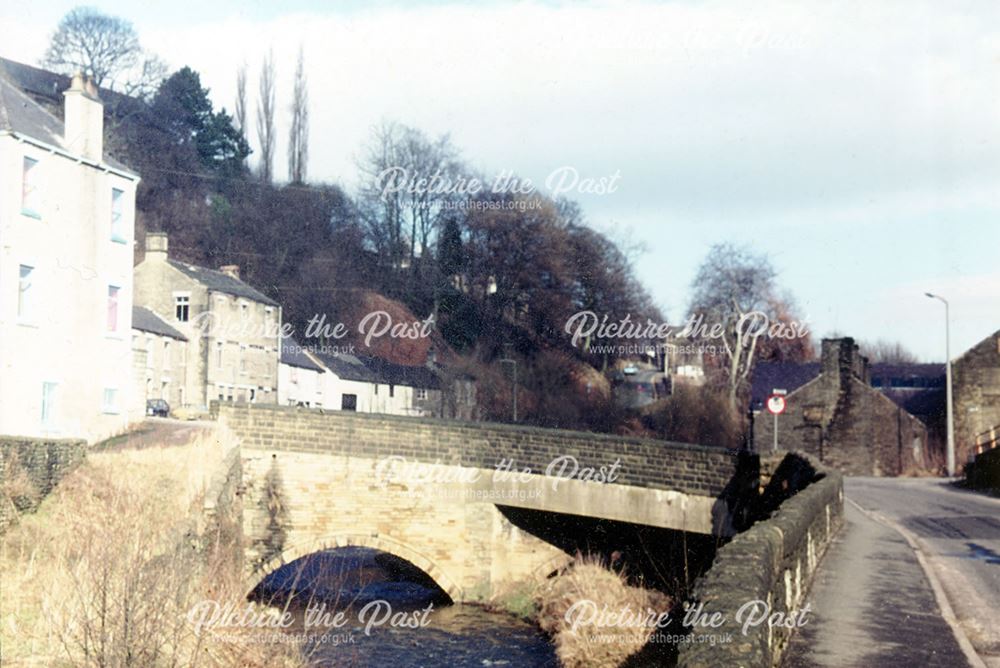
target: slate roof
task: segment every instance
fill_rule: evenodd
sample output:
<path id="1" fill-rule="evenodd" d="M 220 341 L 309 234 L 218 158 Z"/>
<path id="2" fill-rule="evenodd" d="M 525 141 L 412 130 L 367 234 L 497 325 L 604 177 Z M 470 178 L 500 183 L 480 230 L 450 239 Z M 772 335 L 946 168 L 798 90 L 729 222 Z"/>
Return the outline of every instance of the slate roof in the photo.
<path id="1" fill-rule="evenodd" d="M 277 307 L 278 303 L 244 282 L 220 271 L 210 269 L 175 260 L 167 260 L 170 265 L 204 286 L 210 290 L 248 299 L 268 305 Z"/>
<path id="2" fill-rule="evenodd" d="M 440 385 L 438 377 L 432 370 L 425 366 L 413 366 L 396 364 L 380 358 L 372 357 L 363 357 L 362 361 L 382 383 L 429 389 L 438 389 Z"/>
<path id="3" fill-rule="evenodd" d="M 304 351 L 305 349 L 294 339 L 290 337 L 282 338 L 280 362 L 284 364 L 314 371 L 322 372 L 323 368 L 312 360 Z"/>
<path id="4" fill-rule="evenodd" d="M 68 148 L 64 141 L 64 122 L 54 115 L 24 92 L 10 75 L 8 69 L 10 61 L 4 61 L 0 66 L 0 132 L 6 131 L 21 135 L 69 152 Z M 136 176 L 129 168 L 105 155 L 102 162 L 116 170 Z"/>
<path id="5" fill-rule="evenodd" d="M 180 340 L 187 341 L 187 337 L 174 328 L 152 311 L 140 306 L 133 306 L 132 313 L 132 327 L 138 330 L 159 335 L 166 336 Z"/>
<path id="6" fill-rule="evenodd" d="M 19 88 L 0 73 L 0 129 L 23 134 L 57 147 L 65 148 L 63 141 L 63 126 L 62 122 L 25 94 Z"/>
<path id="7" fill-rule="evenodd" d="M 817 362 L 800 363 L 790 362 L 758 362 L 753 369 L 751 389 L 751 406 L 756 407 L 762 405 L 775 389 L 783 389 L 790 393 L 817 377 L 821 370 L 821 364 Z"/>
<path id="8" fill-rule="evenodd" d="M 70 86 L 70 77 L 33 66 L 0 57 L 0 68 L 4 69 L 9 77 L 21 90 L 30 95 L 45 98 L 56 104 L 61 100 L 61 93 Z M 99 93 L 103 96 L 107 92 L 102 89 Z"/>
<path id="9" fill-rule="evenodd" d="M 332 373 L 345 380 L 429 389 L 440 389 L 440 381 L 434 371 L 424 366 L 413 366 L 397 364 L 377 357 L 355 355 L 343 353 L 328 353 L 314 352 L 320 360 Z"/>
<path id="10" fill-rule="evenodd" d="M 380 382 L 372 371 L 356 356 L 344 353 L 330 353 L 314 352 L 321 362 L 333 373 L 340 378 L 346 380 L 375 383 Z"/>

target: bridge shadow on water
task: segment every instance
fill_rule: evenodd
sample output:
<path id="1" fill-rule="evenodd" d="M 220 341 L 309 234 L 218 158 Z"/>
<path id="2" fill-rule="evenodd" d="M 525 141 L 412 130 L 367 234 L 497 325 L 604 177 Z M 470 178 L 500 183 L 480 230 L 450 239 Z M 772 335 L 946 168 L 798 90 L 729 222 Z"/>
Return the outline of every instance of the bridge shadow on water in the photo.
<path id="1" fill-rule="evenodd" d="M 476 606 L 452 604 L 450 597 L 425 573 L 400 557 L 368 547 L 345 547 L 318 552 L 287 564 L 265 577 L 250 595 L 251 599 L 291 612 L 293 623 L 287 633 L 311 635 L 300 647 L 312 666 L 394 666 L 400 668 L 411 666 L 534 666 L 555 668 L 558 664 L 548 638 L 535 626 L 509 615 L 494 613 Z M 327 628 L 320 622 L 308 627 L 306 619 L 311 608 L 314 620 L 321 619 L 315 612 L 343 612 L 347 622 L 341 627 Z M 395 625 L 387 621 L 388 612 L 408 622 L 423 620 L 422 626 Z M 374 618 L 386 621 L 369 628 L 367 622 Z"/>
<path id="2" fill-rule="evenodd" d="M 401 608 L 422 608 L 429 604 L 440 606 L 452 604 L 451 599 L 427 574 L 401 558 L 372 548 L 356 547 L 343 547 L 313 554 L 294 561 L 276 570 L 264 578 L 250 595 L 250 599 L 265 603 L 303 607 L 313 603 L 324 603 L 330 608 L 346 608 L 363 606 L 373 601 L 384 600 Z"/>

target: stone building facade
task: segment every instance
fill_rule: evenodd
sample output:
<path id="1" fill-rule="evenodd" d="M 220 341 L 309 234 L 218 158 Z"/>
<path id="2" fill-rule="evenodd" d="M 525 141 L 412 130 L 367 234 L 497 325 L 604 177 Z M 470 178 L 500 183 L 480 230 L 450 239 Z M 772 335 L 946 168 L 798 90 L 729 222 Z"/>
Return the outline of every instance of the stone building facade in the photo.
<path id="1" fill-rule="evenodd" d="M 159 315 L 143 307 L 134 306 L 132 319 L 133 355 L 136 372 L 137 394 L 144 412 L 147 399 L 165 399 L 172 408 L 184 405 L 185 384 L 187 368 L 187 337 L 171 326 Z"/>
<path id="2" fill-rule="evenodd" d="M 860 354 L 853 338 L 823 339 L 821 360 L 810 380 L 799 375 L 799 386 L 766 388 L 765 394 L 776 388 L 787 390 L 785 411 L 778 418 L 778 449 L 803 451 L 826 463 L 852 475 L 897 475 L 927 465 L 928 432 L 925 424 L 870 384 L 868 360 Z M 754 412 L 753 433 L 755 448 L 762 453 L 773 448 L 775 418 L 763 408 Z M 779 378 L 771 383 L 782 383 Z"/>
<path id="3" fill-rule="evenodd" d="M 104 145 L 104 107 L 93 85 L 79 76 L 55 94 L 63 100 L 63 121 L 26 96 L 0 69 L 0 287 L 0 435 L 97 441 L 125 430 L 133 417 L 131 343 L 132 272 L 135 196 L 139 177 L 107 155 Z"/>
<path id="4" fill-rule="evenodd" d="M 977 437 L 1000 425 L 1000 330 L 984 339 L 953 361 L 953 390 L 956 463 L 960 467 L 974 455 L 973 448 Z"/>
<path id="5" fill-rule="evenodd" d="M 135 268 L 135 300 L 138 305 L 165 316 L 166 322 L 187 338 L 187 357 L 178 405 L 206 411 L 210 400 L 252 402 L 277 404 L 278 368 L 280 354 L 281 308 L 276 302 L 241 280 L 236 266 L 221 267 L 218 271 L 170 259 L 168 236 L 161 233 L 149 233 L 146 238 L 145 257 Z"/>

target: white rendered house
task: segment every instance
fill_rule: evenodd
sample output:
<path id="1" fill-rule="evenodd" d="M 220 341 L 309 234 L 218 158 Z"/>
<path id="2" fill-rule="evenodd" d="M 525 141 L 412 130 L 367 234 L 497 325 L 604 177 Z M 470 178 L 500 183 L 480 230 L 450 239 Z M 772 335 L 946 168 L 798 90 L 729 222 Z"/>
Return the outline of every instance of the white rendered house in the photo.
<path id="1" fill-rule="evenodd" d="M 129 413 L 135 407 L 131 357 L 132 276 L 135 196 L 139 176 L 103 154 L 103 106 L 93 85 L 76 75 L 65 94 L 65 123 L 28 98 L 0 72 L 0 434 L 50 438 L 85 438 L 89 443 L 123 431 L 134 416 Z"/>

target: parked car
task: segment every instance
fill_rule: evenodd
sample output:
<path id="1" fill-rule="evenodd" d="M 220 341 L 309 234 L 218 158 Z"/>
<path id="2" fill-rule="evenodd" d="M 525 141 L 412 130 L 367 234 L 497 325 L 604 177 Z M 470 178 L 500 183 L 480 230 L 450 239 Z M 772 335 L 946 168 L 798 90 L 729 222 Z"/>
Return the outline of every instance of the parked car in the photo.
<path id="1" fill-rule="evenodd" d="M 170 414 L 170 407 L 167 401 L 163 399 L 152 399 L 147 400 L 146 413 L 147 416 L 166 417 Z"/>

